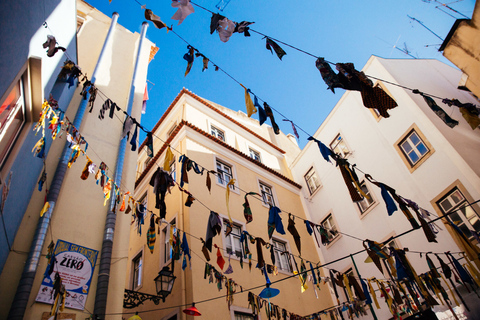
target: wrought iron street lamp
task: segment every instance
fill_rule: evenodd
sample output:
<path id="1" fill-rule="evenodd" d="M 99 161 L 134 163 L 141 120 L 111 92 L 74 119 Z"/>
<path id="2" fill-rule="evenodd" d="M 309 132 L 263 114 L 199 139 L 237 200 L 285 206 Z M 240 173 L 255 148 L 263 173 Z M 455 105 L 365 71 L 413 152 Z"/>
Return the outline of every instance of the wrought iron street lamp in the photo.
<path id="1" fill-rule="evenodd" d="M 154 304 L 158 305 L 161 299 L 164 303 L 166 297 L 170 294 L 173 288 L 174 282 L 176 278 L 173 273 L 174 272 L 167 267 L 164 267 L 159 273 L 157 277 L 154 279 L 156 287 L 157 295 L 152 295 L 136 291 L 125 289 L 124 296 L 123 307 L 127 309 L 135 308 L 140 305 L 145 301 L 150 300 L 154 302 Z"/>

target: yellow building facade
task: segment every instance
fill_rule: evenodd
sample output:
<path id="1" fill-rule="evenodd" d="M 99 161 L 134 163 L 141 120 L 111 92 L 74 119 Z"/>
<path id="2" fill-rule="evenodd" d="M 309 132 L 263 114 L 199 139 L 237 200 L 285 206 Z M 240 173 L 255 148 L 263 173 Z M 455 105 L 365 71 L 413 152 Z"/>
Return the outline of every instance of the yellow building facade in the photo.
<path id="1" fill-rule="evenodd" d="M 264 260 L 272 273 L 267 273 L 274 289 L 280 290 L 280 294 L 270 299 L 271 303 L 290 313 L 302 316 L 309 315 L 333 305 L 328 287 L 321 282 L 318 287 L 313 284 L 312 273 L 308 272 L 307 290 L 302 293 L 301 280 L 293 274 L 302 266 L 302 258 L 308 270 L 319 262 L 314 238 L 308 234 L 304 221 L 305 216 L 300 198 L 300 186 L 292 180 L 288 166 L 300 151 L 293 136 L 275 135 L 271 127 L 266 125 L 260 126 L 258 121 L 247 117 L 242 111 L 236 112 L 203 99 L 183 88 L 153 129 L 153 157 L 148 157 L 145 142 L 141 146 L 137 164 L 137 175 L 134 198 L 147 207 L 139 235 L 138 219 L 131 224 L 126 289 L 156 295 L 154 279 L 164 267 L 172 268 L 170 232 L 178 233 L 181 241 L 185 233 L 191 253 L 191 261 L 186 257 L 186 267 L 182 271 L 183 255 L 174 264 L 175 282 L 171 294 L 157 306 L 149 300 L 132 309 L 124 309 L 125 314 L 138 312 L 142 319 L 184 319 L 191 318 L 181 311 L 194 303 L 205 319 L 253 319 L 248 299 L 249 292 L 258 296 L 265 287 L 266 278 L 256 266 L 259 260 L 256 243 L 247 242 L 251 253 L 251 269 L 248 258 L 243 258 L 245 247 L 240 244 L 241 234 L 245 231 L 254 238 L 262 238 L 267 245 L 261 246 Z M 156 207 L 156 196 L 150 183 L 155 172 L 164 166 L 169 146 L 173 154 L 170 173 L 176 183 L 165 196 L 166 216 L 160 221 L 160 211 Z M 213 238 L 213 245 L 208 262 L 202 250 L 211 211 L 218 213 L 222 223 L 222 232 Z M 274 231 L 271 240 L 268 234 L 268 221 L 270 204 L 279 208 L 285 234 Z M 195 162 L 202 174 L 195 173 L 195 163 L 192 170 L 187 171 L 188 182 L 183 185 L 184 192 L 178 186 L 182 179 L 182 163 L 178 161 L 182 155 Z M 148 248 L 146 235 L 149 228 L 152 214 L 159 223 L 155 224 L 156 238 L 152 254 Z M 288 230 L 289 213 L 297 217 L 294 222 L 301 240 L 301 254 L 297 248 L 294 238 Z M 218 271 L 222 289 L 218 289 L 216 280 L 205 274 L 207 262 Z M 253 220 L 247 223 L 244 213 L 245 196 L 248 191 L 257 193 L 248 197 Z M 233 300 L 229 308 L 227 302 L 226 278 L 236 283 L 230 287 Z M 230 214 L 233 224 L 231 233 L 226 235 L 225 230 Z M 259 313 L 259 319 L 268 319 L 265 305 Z M 217 262 L 218 252 L 226 262 L 222 269 Z M 185 205 L 189 195 L 195 198 L 190 207 Z M 207 170 L 211 183 L 211 190 L 207 188 Z M 231 188 L 226 185 L 232 179 L 236 180 Z M 275 265 L 271 259 L 271 252 L 275 257 Z M 227 207 L 227 188 L 230 189 Z M 315 274 L 323 277 L 323 270 Z"/>

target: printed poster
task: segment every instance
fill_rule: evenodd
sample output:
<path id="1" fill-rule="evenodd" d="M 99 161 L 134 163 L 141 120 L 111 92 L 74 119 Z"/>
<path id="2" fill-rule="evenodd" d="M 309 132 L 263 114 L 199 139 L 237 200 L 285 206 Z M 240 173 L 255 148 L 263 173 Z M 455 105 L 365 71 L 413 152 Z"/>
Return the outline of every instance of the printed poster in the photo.
<path id="1" fill-rule="evenodd" d="M 58 272 L 67 291 L 65 306 L 73 309 L 84 310 L 87 296 L 90 288 L 93 273 L 98 255 L 98 251 L 58 239 L 54 251 L 56 262 L 53 271 L 49 276 L 46 271 L 36 299 L 37 302 L 52 304 L 54 303 L 53 288 L 53 283 L 56 273 Z"/>

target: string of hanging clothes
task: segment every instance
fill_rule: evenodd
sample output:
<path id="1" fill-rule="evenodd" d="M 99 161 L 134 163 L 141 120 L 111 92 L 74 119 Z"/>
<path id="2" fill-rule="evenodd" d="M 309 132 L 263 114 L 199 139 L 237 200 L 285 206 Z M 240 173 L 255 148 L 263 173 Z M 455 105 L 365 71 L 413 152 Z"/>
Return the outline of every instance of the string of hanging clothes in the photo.
<path id="1" fill-rule="evenodd" d="M 314 269 L 312 268 L 311 268 L 312 270 Z M 44 117 L 43 119 L 45 119 Z M 308 272 L 307 270 L 306 272 Z M 301 274 L 303 274 L 302 272 Z M 295 274 L 294 276 L 296 276 Z M 298 273 L 298 272 L 297 271 L 297 273 Z"/>
<path id="2" fill-rule="evenodd" d="M 86 87 L 85 84 L 88 84 L 89 82 L 87 78 L 84 84 L 84 89 L 83 92 L 86 91 Z M 101 113 L 101 114 L 100 118 L 104 118 L 103 117 L 102 111 L 105 111 L 105 108 L 102 108 Z M 111 107 L 110 111 L 115 111 L 114 110 L 114 109 L 115 108 Z M 113 112 L 110 112 L 110 118 L 112 114 L 112 113 Z M 141 128 L 145 131 L 146 131 L 142 126 Z M 153 151 L 152 149 L 151 155 L 153 155 Z M 242 190 L 243 191 L 246 193 L 247 193 L 246 191 Z M 281 229 L 283 230 L 283 225 Z M 300 247 L 298 244 L 297 247 Z M 93 109 L 93 105 L 92 103 L 92 107 Z M 133 147 L 132 145 L 132 149 L 133 151 Z M 333 154 L 333 152 L 329 151 Z M 299 239 L 298 242 L 295 243 L 299 243 Z M 127 116 L 129 115 L 127 114 L 126 114 Z M 107 101 L 109 101 L 108 99 Z M 113 105 L 115 105 L 114 103 Z M 104 105 L 105 107 L 105 104 Z M 107 107 L 108 109 L 108 106 Z M 91 112 L 91 109 L 90 110 Z M 133 139 L 132 140 L 133 142 Z M 297 233 L 298 235 L 298 232 Z"/>
<path id="3" fill-rule="evenodd" d="M 227 42 L 230 36 L 235 32 L 242 33 L 246 36 L 250 36 L 249 31 L 263 35 L 267 42 L 267 49 L 272 50 L 272 46 L 280 59 L 286 54 L 274 40 L 313 57 L 317 57 L 316 65 L 328 87 L 333 93 L 335 88 L 342 88 L 348 90 L 361 91 L 364 106 L 371 109 L 377 109 L 381 116 L 389 117 L 387 110 L 395 108 L 397 104 L 379 85 L 374 86 L 369 77 L 382 81 L 384 80 L 356 71 L 352 63 L 333 63 L 289 44 L 254 30 L 248 26 L 253 23 L 244 21 L 237 23 L 231 21 L 227 18 L 192 2 L 184 1 L 183 7 L 185 11 L 179 24 L 190 14 L 194 12 L 192 4 L 213 14 L 210 29 L 212 34 L 216 29 L 223 42 Z M 450 106 L 454 105 L 459 108 L 463 116 L 472 129 L 476 129 L 480 124 L 479 112 L 474 104 L 468 103 L 462 103 L 455 99 L 443 99 L 437 96 L 391 82 L 384 81 L 411 91 L 424 97 L 427 104 L 438 117 L 444 121 L 446 125 L 452 128 L 458 125 L 458 121 L 450 118 L 446 113 L 431 97 L 442 99 L 442 102 Z M 188 63 L 185 75 L 190 72 L 194 59 L 194 51 L 198 51 L 195 56 L 202 56 L 204 60 L 203 72 L 207 67 L 209 59 L 192 46 L 175 32 L 173 33 L 187 43 L 189 52 L 183 57 Z M 245 89 L 247 112 L 249 117 L 257 111 L 256 106 L 247 99 L 248 92 L 254 94 L 222 69 L 222 71 Z M 151 10 L 147 9 L 150 15 L 145 14 L 145 19 L 154 22 L 155 26 L 160 29 L 167 26 Z M 335 65 L 340 72 L 337 74 L 330 68 L 329 64 Z M 285 121 L 290 121 L 295 134 L 298 138 L 295 127 L 295 123 L 286 118 Z M 272 116 L 272 125 L 277 134 L 276 125 Z M 267 103 L 268 107 L 280 114 L 279 110 L 272 109 Z M 173 31 L 173 27 L 167 27 L 168 31 Z M 221 69 L 214 64 L 216 71 Z M 263 109 L 259 108 L 260 117 Z M 224 28 L 228 26 L 228 33 Z M 172 19 L 180 20 L 173 17 Z"/>
<path id="4" fill-rule="evenodd" d="M 113 103 L 113 106 L 111 107 L 110 110 L 110 117 L 111 117 L 113 113 L 111 112 L 115 110 L 115 108 L 114 107 L 115 105 L 118 111 L 119 108 Z M 84 85 L 84 90 L 81 92 L 85 93 L 86 89 L 86 84 L 92 84 L 90 83 L 89 83 L 88 79 L 86 79 Z M 102 108 L 100 118 L 104 118 L 103 117 L 102 111 L 105 111 L 105 109 L 106 108 Z M 145 132 L 149 132 L 146 130 L 141 126 L 140 126 Z M 128 117 L 129 115 L 125 113 L 125 110 L 124 112 L 127 116 Z M 243 191 L 246 193 L 247 193 L 246 191 L 242 190 Z M 93 107 L 93 102 L 92 104 L 92 109 Z M 107 106 L 107 110 L 108 108 L 110 106 Z M 90 87 L 90 88 L 91 89 L 93 86 Z M 133 147 L 132 145 L 132 149 L 133 151 Z M 153 155 L 153 151 L 152 149 L 152 153 Z M 106 100 L 109 101 L 109 100 L 110 99 Z M 90 111 L 92 110 L 91 108 Z M 84 78 L 86 78 L 85 76 Z M 104 106 L 105 107 L 105 103 Z M 133 139 L 132 140 L 133 142 Z M 332 153 L 333 155 L 333 152 Z"/>

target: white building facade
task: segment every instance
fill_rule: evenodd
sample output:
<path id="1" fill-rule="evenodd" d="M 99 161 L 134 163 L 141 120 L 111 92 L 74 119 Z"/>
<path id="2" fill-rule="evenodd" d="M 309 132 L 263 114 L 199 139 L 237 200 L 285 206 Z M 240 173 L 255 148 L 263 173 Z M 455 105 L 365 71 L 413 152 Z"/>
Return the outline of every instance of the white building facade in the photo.
<path id="1" fill-rule="evenodd" d="M 480 212 L 477 204 L 468 205 L 480 198 L 480 149 L 480 130 L 471 128 L 456 106 L 449 107 L 437 98 L 432 98 L 449 116 L 460 123 L 451 129 L 431 110 L 422 96 L 409 90 L 393 84 L 397 84 L 441 98 L 457 99 L 463 103 L 480 104 L 471 94 L 456 88 L 462 72 L 435 60 L 392 60 L 372 56 L 362 70 L 372 79 L 375 85 L 380 85 L 399 105 L 388 111 L 390 118 L 383 118 L 373 110 L 364 107 L 360 93 L 355 91 L 346 92 L 313 136 L 354 165 L 363 191 L 372 197 L 356 203 L 352 201 L 338 166 L 323 159 L 316 142 L 310 141 L 292 164 L 293 179 L 302 185 L 303 203 L 311 221 L 331 231 L 329 244 L 320 247 L 318 251 L 322 261 L 328 262 L 347 257 L 328 266 L 342 273 L 353 271 L 356 276 L 355 263 L 362 278 L 386 279 L 372 263 L 364 263 L 367 257 L 366 251 L 349 258 L 352 253 L 363 250 L 362 240 L 369 239 L 378 242 L 384 242 L 411 229 L 411 225 L 400 209 L 389 216 L 379 188 L 366 179 L 365 174 L 370 174 L 374 179 L 395 189 L 398 195 L 415 202 L 422 208 L 432 213 L 431 219 L 467 205 L 464 209 L 450 216 L 464 230 L 480 230 L 479 216 Z M 396 247 L 409 249 L 408 258 L 418 274 L 429 271 L 424 253 L 460 252 L 464 250 L 457 245 L 441 220 L 435 223 L 442 229 L 437 235 L 437 243 L 427 241 L 421 228 L 393 240 Z M 393 317 L 377 290 L 381 310 L 374 307 L 378 320 Z M 470 302 L 471 313 L 467 319 L 474 319 L 475 306 Z M 447 306 L 438 306 L 433 311 L 446 310 Z M 434 263 L 439 267 L 439 261 L 433 256 Z M 365 318 L 372 319 L 370 310 Z M 441 254 L 441 258 L 448 263 L 446 256 Z M 345 300 L 341 293 L 341 302 Z"/>

